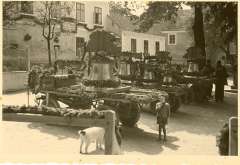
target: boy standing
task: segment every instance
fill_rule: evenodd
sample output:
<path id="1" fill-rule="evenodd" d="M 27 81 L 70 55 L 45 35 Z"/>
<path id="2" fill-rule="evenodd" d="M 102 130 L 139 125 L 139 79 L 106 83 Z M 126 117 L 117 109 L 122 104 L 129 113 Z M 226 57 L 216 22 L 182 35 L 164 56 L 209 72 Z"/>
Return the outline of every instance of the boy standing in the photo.
<path id="1" fill-rule="evenodd" d="M 165 141 L 167 140 L 166 137 L 166 126 L 168 123 L 168 119 L 170 116 L 170 105 L 166 102 L 165 97 L 161 96 L 160 97 L 160 103 L 159 101 L 156 105 L 157 117 L 157 123 L 159 126 L 159 135 L 158 139 L 160 142 L 161 138 L 161 133 L 163 130 L 164 138 L 163 140 Z"/>

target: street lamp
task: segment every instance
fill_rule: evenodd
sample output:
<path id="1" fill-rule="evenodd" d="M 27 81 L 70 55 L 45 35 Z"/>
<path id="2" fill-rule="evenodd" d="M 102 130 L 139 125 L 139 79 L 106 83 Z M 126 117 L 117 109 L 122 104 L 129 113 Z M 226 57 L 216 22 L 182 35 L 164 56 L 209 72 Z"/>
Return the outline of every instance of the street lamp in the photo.
<path id="1" fill-rule="evenodd" d="M 28 75 L 29 77 L 30 69 L 30 41 L 32 37 L 30 36 L 32 35 L 26 34 L 24 37 L 24 41 L 26 42 L 27 46 L 27 63 L 28 67 L 27 65 L 28 69 Z M 27 90 L 28 100 L 27 99 L 28 106 L 29 108 L 29 83 L 27 86 Z"/>
<path id="2" fill-rule="evenodd" d="M 24 41 L 26 42 L 27 46 L 27 54 L 28 68 L 28 73 L 30 70 L 30 41 L 32 37 L 28 34 L 27 33 L 24 37 Z"/>
<path id="3" fill-rule="evenodd" d="M 58 53 L 60 50 L 59 39 L 60 38 L 56 37 L 54 39 L 54 50 L 55 58 L 55 62 L 57 59 Z"/>

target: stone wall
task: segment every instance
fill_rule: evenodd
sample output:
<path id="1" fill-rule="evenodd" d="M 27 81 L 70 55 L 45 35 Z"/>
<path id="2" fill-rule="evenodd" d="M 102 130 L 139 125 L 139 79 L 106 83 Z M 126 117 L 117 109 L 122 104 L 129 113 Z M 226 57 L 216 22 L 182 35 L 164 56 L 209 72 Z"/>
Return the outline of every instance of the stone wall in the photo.
<path id="1" fill-rule="evenodd" d="M 27 87 L 27 79 L 28 75 L 27 72 L 3 72 L 2 77 L 3 78 L 2 81 L 3 87 L 2 85 L 3 92 L 7 92 L 20 90 L 28 88 Z"/>

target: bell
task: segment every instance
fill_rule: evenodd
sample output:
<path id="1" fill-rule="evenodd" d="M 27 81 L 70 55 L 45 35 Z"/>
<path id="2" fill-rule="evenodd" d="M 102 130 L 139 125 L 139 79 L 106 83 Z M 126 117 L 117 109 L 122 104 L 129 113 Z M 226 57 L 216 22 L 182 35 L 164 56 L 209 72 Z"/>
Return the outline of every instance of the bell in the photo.
<path id="1" fill-rule="evenodd" d="M 125 72 L 126 69 L 125 68 L 125 63 L 120 63 L 119 70 L 119 74 L 121 75 L 125 75 L 126 70 Z"/>
<path id="2" fill-rule="evenodd" d="M 173 79 L 172 80 L 172 76 L 164 76 L 163 81 L 165 83 L 172 83 Z"/>
<path id="3" fill-rule="evenodd" d="M 130 65 L 131 64 L 126 64 L 127 68 L 127 75 L 130 75 L 131 74 Z"/>
<path id="4" fill-rule="evenodd" d="M 130 69 L 130 64 L 125 63 L 121 63 L 120 66 L 119 74 L 122 75 L 130 75 L 131 74 Z"/>
<path id="5" fill-rule="evenodd" d="M 194 63 L 190 62 L 192 63 L 189 63 L 188 72 L 190 73 L 195 72 L 199 72 L 198 64 Z"/>
<path id="6" fill-rule="evenodd" d="M 168 65 L 165 64 L 160 64 L 160 69 L 162 70 L 166 70 L 166 66 Z"/>
<path id="7" fill-rule="evenodd" d="M 93 63 L 92 68 L 92 70 L 90 76 L 90 80 L 109 80 L 111 78 L 110 65 L 111 64 L 101 63 Z"/>
<path id="8" fill-rule="evenodd" d="M 165 83 L 167 83 L 167 78 L 168 77 L 164 76 L 163 81 Z"/>
<path id="9" fill-rule="evenodd" d="M 198 72 L 199 70 L 198 64 L 194 64 L 194 72 Z"/>
<path id="10" fill-rule="evenodd" d="M 145 70 L 144 75 L 144 79 L 152 80 L 153 78 L 153 73 Z"/>

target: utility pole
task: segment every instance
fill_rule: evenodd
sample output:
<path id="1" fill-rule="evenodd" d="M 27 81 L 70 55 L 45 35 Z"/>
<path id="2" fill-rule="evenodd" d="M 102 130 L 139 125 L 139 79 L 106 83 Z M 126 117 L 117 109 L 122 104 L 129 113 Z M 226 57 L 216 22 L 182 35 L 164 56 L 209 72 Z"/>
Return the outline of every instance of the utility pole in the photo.
<path id="1" fill-rule="evenodd" d="M 32 37 L 28 34 L 27 33 L 24 37 L 24 40 L 26 44 L 27 50 L 27 68 L 28 78 L 29 80 L 30 68 L 30 41 Z M 29 89 L 29 85 L 27 81 L 27 105 L 29 108 L 29 93 L 30 95 Z"/>

